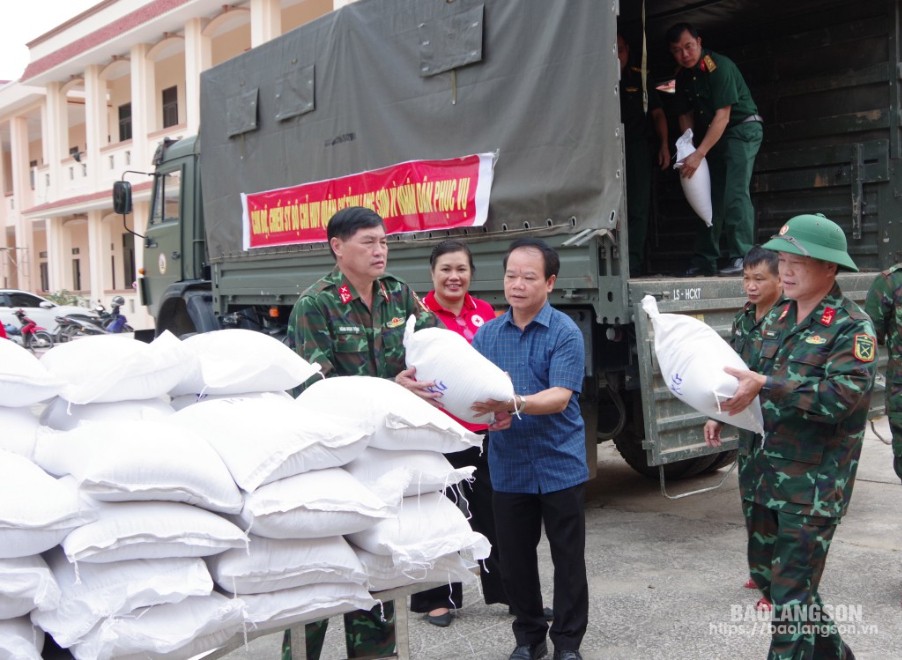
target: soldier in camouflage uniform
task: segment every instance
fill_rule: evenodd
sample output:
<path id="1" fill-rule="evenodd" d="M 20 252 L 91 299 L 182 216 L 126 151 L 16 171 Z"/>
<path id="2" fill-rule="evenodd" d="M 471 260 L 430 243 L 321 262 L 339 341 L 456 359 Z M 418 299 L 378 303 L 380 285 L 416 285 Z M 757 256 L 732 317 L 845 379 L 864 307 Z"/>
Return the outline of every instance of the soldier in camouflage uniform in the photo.
<path id="1" fill-rule="evenodd" d="M 886 407 L 891 429 L 894 460 L 894 469 L 898 477 L 902 480 L 902 262 L 877 275 L 870 288 L 867 296 L 865 309 L 874 323 L 878 341 L 888 347 L 888 359 L 886 377 Z"/>
<path id="2" fill-rule="evenodd" d="M 846 237 L 840 227 L 820 214 L 792 217 L 764 247 L 779 252 L 779 270 L 787 302 L 772 309 L 763 322 L 761 346 L 753 347 L 749 370 L 725 369 L 739 380 L 738 392 L 722 406 L 730 415 L 742 411 L 760 394 L 766 432 L 749 457 L 754 480 L 744 502 L 749 530 L 748 560 L 752 576 L 764 595 L 773 602 L 770 659 L 827 658 L 848 659 L 854 656 L 823 609 L 818 589 L 833 534 L 850 501 L 859 459 L 876 368 L 876 341 L 872 322 L 859 306 L 842 295 L 834 277 L 839 268 L 858 271 L 847 251 Z"/>
<path id="3" fill-rule="evenodd" d="M 327 235 L 337 267 L 303 293 L 295 305 L 289 319 L 288 334 L 296 351 L 307 360 L 321 365 L 325 377 L 359 375 L 392 378 L 427 399 L 438 397 L 426 390 L 432 383 L 415 381 L 413 370 L 405 370 L 403 338 L 406 322 L 411 314 L 418 316 L 417 327 L 437 327 L 441 323 L 422 303 L 405 283 L 385 272 L 388 252 L 383 219 L 372 210 L 360 206 L 341 210 L 331 218 L 327 228 Z M 379 605 L 370 612 L 358 611 L 344 615 L 348 658 L 379 657 L 395 654 L 394 602 L 384 603 L 384 622 Z M 319 658 L 327 625 L 327 619 L 306 626 L 307 657 L 315 660 Z M 291 656 L 290 635 L 286 631 L 282 658 Z"/>
<path id="4" fill-rule="evenodd" d="M 778 258 L 776 253 L 755 245 L 745 256 L 743 262 L 743 289 L 749 299 L 733 320 L 729 341 L 732 347 L 748 365 L 754 348 L 760 344 L 763 321 L 769 311 L 783 300 L 778 268 Z M 754 442 L 761 437 L 745 429 L 737 429 L 739 438 L 737 458 L 739 489 L 742 502 L 753 489 L 754 478 L 749 459 Z M 717 420 L 708 420 L 704 428 L 704 435 L 707 446 L 721 447 L 721 430 L 724 424 Z M 759 607 L 769 607 L 769 603 L 764 596 L 758 603 Z M 758 588 L 752 577 L 745 586 L 752 589 Z"/>

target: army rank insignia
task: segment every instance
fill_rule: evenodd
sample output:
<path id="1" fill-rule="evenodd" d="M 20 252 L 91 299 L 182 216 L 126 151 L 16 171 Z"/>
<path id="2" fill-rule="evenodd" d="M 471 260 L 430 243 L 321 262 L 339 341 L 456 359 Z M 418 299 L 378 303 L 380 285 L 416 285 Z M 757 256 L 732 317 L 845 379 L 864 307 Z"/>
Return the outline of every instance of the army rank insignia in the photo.
<path id="1" fill-rule="evenodd" d="M 703 70 L 709 72 L 713 72 L 716 70 L 717 66 L 713 59 L 710 55 L 705 55 L 703 59 Z"/>
<path id="2" fill-rule="evenodd" d="M 873 336 L 866 334 L 856 334 L 854 337 L 853 354 L 856 359 L 862 362 L 871 362 L 875 360 L 876 354 L 876 341 Z"/>

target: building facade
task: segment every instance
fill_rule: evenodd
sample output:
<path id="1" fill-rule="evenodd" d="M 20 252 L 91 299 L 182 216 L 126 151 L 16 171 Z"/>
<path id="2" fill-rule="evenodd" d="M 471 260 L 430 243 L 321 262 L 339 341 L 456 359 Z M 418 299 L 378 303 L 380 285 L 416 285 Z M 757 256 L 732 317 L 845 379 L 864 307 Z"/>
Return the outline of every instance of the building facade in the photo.
<path id="1" fill-rule="evenodd" d="M 113 214 L 111 187 L 126 171 L 152 173 L 152 157 L 159 141 L 195 134 L 199 127 L 199 73 L 344 5 L 352 0 L 253 0 L 224 5 L 221 0 L 105 0 L 27 44 L 31 60 L 19 80 L 0 85 L 0 182 L 3 194 L 0 215 L 0 288 L 18 288 L 41 294 L 69 291 L 93 303 L 108 304 L 112 295 L 124 295 L 129 322 L 137 329 L 152 328 L 153 321 L 140 304 L 134 284 L 142 265 L 141 237 L 149 211 L 151 180 L 132 173 L 134 213 L 126 218 Z"/>

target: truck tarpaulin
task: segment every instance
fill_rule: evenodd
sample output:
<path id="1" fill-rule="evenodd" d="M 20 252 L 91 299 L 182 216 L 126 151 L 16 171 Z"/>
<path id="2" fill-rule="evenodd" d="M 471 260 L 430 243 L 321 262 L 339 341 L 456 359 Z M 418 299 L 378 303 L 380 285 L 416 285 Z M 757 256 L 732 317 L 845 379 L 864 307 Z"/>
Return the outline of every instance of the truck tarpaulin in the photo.
<path id="1" fill-rule="evenodd" d="M 340 178 L 408 162 L 452 159 L 471 154 L 496 154 L 485 233 L 501 232 L 504 228 L 557 226 L 568 232 L 612 228 L 620 215 L 623 179 L 621 149 L 613 148 L 622 138 L 617 96 L 619 72 L 615 56 L 616 5 L 595 0 L 446 1 L 366 0 L 352 3 L 201 73 L 200 146 L 203 160 L 202 183 L 208 253 L 212 264 L 246 252 L 243 232 L 241 195 Z M 275 246 L 252 249 L 252 256 L 304 247 Z"/>

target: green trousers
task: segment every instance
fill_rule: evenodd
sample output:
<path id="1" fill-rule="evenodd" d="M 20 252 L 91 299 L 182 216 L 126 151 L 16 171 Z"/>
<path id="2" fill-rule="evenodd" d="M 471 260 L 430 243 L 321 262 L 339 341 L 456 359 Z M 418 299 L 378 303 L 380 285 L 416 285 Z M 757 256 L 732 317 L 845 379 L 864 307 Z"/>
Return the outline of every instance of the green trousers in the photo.
<path id="1" fill-rule="evenodd" d="M 800 516 L 786 513 L 745 500 L 743 504 L 748 530 L 748 560 L 751 576 L 760 590 L 773 604 L 771 629 L 772 635 L 768 660 L 845 660 L 845 645 L 834 622 L 824 613 L 818 590 L 832 538 L 838 521 L 834 519 L 814 516 Z"/>
<path id="2" fill-rule="evenodd" d="M 706 156 L 710 171 L 712 206 L 712 228 L 701 224 L 696 236 L 695 249 L 692 264 L 713 273 L 717 268 L 717 261 L 721 254 L 720 245 L 722 236 L 725 247 L 725 256 L 731 260 L 744 257 L 754 243 L 755 212 L 751 201 L 749 188 L 755 160 L 763 137 L 763 128 L 761 122 L 747 122 L 728 128 L 715 146 Z"/>
<path id="3" fill-rule="evenodd" d="M 389 601 L 368 611 L 357 611 L 344 614 L 346 646 L 348 658 L 374 658 L 394 655 L 395 649 L 394 602 Z M 305 625 L 306 653 L 308 660 L 319 660 L 322 650 L 329 619 L 325 619 Z M 286 630 L 283 638 L 282 653 L 282 660 L 291 660 L 292 651 L 290 631 Z M 385 621 L 382 620 L 384 606 Z"/>

